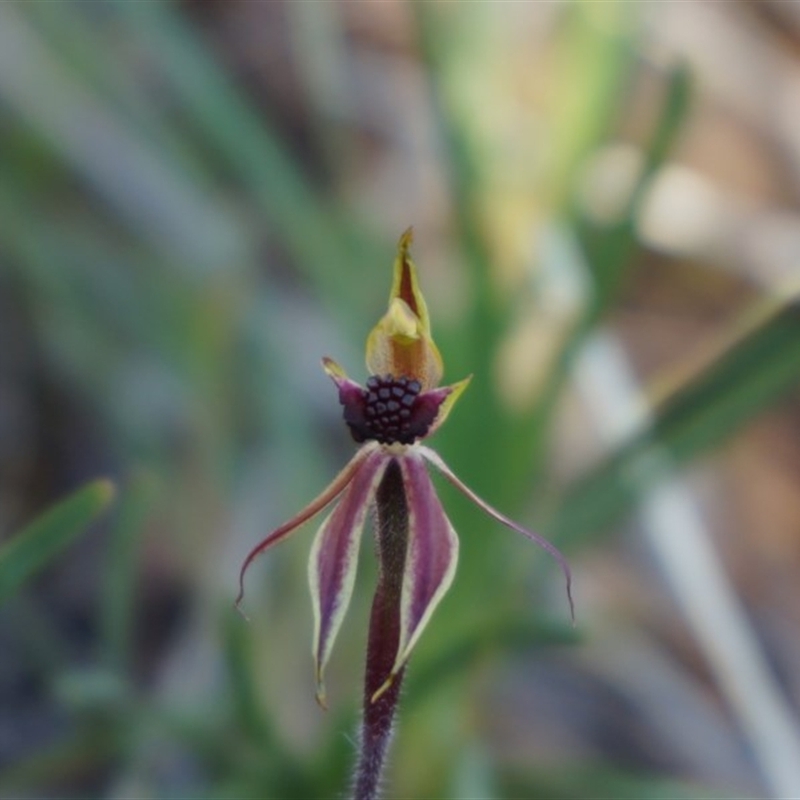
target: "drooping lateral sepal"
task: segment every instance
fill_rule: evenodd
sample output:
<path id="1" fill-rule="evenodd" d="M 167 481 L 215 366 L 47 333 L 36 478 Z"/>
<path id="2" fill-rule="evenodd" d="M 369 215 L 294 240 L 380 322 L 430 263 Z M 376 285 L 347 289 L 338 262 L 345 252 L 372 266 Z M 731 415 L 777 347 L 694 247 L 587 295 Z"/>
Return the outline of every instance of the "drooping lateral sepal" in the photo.
<path id="1" fill-rule="evenodd" d="M 361 535 L 367 514 L 390 457 L 376 448 L 371 450 L 344 492 L 338 505 L 321 526 L 315 538 L 310 555 L 308 571 L 314 617 L 313 650 L 318 703 L 325 708 L 323 672 L 350 601 L 355 579 Z"/>
<path id="2" fill-rule="evenodd" d="M 459 544 L 457 536 L 437 497 L 424 460 L 413 449 L 396 458 L 401 469 L 407 505 L 408 534 L 400 597 L 399 636 L 393 665 L 384 682 L 372 696 L 373 702 L 379 699 L 389 688 L 406 663 L 415 645 L 439 603 L 451 585 L 457 565 Z"/>
<path id="3" fill-rule="evenodd" d="M 254 560 L 262 553 L 294 532 L 303 524 L 318 514 L 338 498 L 358 473 L 363 463 L 375 450 L 378 445 L 370 444 L 361 448 L 328 486 L 310 503 L 296 515 L 272 532 L 260 542 L 249 552 L 240 569 L 239 580 L 239 591 L 235 603 L 238 609 L 244 595 L 244 579 L 247 571 Z"/>
<path id="4" fill-rule="evenodd" d="M 509 528 L 519 533 L 543 549 L 556 560 L 564 576 L 571 617 L 573 624 L 575 623 L 575 616 L 574 603 L 572 595 L 572 580 L 571 571 L 566 558 L 558 548 L 542 536 L 520 525 L 503 514 L 480 497 L 458 478 L 436 451 L 420 445 L 418 452 L 441 472 L 447 480 L 492 518 Z"/>

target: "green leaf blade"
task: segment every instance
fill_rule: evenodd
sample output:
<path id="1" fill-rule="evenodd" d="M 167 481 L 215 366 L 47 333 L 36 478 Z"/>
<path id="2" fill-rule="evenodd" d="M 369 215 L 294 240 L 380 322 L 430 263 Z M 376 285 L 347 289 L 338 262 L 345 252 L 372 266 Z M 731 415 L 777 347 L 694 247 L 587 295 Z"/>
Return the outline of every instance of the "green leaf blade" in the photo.
<path id="1" fill-rule="evenodd" d="M 113 483 L 107 479 L 98 479 L 84 486 L 27 525 L 22 531 L 0 547 L 0 605 L 9 598 L 30 578 L 45 567 L 109 506 L 115 496 L 116 491 Z"/>
<path id="2" fill-rule="evenodd" d="M 745 424 L 783 397 L 800 383 L 800 302 L 796 298 L 758 312 L 753 320 L 747 322 L 738 338 L 705 369 L 681 386 L 655 408 L 652 425 L 634 436 L 568 489 L 546 529 L 557 539 L 572 545 L 602 533 L 636 502 L 642 491 L 659 478 L 665 465 L 679 466 L 703 454 L 731 437 Z"/>

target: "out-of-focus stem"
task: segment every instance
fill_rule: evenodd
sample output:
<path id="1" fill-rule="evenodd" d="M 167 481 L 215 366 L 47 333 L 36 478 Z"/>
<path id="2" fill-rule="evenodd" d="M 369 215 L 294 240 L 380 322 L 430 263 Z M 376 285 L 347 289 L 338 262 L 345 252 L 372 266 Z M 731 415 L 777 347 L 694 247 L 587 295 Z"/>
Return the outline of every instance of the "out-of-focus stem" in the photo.
<path id="1" fill-rule="evenodd" d="M 380 570 L 377 588 L 372 607 L 366 659 L 363 718 L 359 746 L 359 757 L 354 780 L 353 800 L 375 800 L 379 795 L 381 780 L 393 729 L 393 722 L 404 671 L 399 672 L 391 685 L 373 702 L 373 696 L 385 683 L 393 667 L 399 642 L 400 622 L 400 601 L 408 535 L 408 512 L 400 469 L 395 461 L 388 466 L 376 495 L 376 540 Z"/>

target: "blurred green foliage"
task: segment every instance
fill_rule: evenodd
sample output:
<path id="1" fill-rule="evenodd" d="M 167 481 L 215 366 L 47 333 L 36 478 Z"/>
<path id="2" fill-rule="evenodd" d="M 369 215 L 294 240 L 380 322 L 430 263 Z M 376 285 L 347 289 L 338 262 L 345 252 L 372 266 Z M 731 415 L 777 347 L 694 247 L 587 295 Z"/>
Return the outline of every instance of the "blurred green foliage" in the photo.
<path id="1" fill-rule="evenodd" d="M 80 535 L 93 520 L 106 509 L 113 498 L 115 488 L 109 481 L 101 479 L 79 490 L 31 523 L 0 547 L 0 604 L 21 589 L 25 582 L 59 556 L 64 548 L 76 537 Z"/>
<path id="2" fill-rule="evenodd" d="M 63 735 L 0 772 L 0 794 L 20 796 L 66 792 L 106 775 L 108 797 L 329 797 L 346 787 L 353 748 L 344 736 L 355 729 L 362 639 L 344 631 L 338 683 L 350 695 L 326 720 L 298 704 L 296 688 L 312 691 L 310 659 L 307 680 L 293 682 L 311 632 L 303 575 L 304 542 L 280 551 L 264 566 L 266 587 L 249 595 L 250 626 L 232 614 L 236 562 L 255 538 L 323 484 L 336 466 L 323 444 L 315 392 L 328 391 L 331 419 L 339 412 L 323 377 L 303 375 L 304 322 L 313 319 L 316 343 L 358 359 L 362 338 L 382 309 L 394 247 L 305 169 L 272 120 L 227 75 L 198 29 L 176 3 L 72 2 L 0 5 L 0 93 L 4 102 L 0 140 L 0 246 L 6 283 L 23 305 L 51 380 L 87 408 L 122 474 L 120 498 L 107 532 L 97 603 L 99 649 L 95 661 L 75 667 L 65 655 L 50 672 L 51 690 L 70 718 Z M 436 333 L 452 378 L 471 372 L 477 377 L 436 443 L 456 470 L 490 501 L 510 511 L 526 508 L 545 472 L 554 416 L 576 352 L 613 306 L 639 260 L 635 215 L 644 190 L 666 160 L 689 112 L 690 81 L 682 67 L 671 74 L 650 141 L 643 144 L 646 162 L 621 219 L 607 227 L 583 218 L 573 196 L 587 157 L 608 139 L 634 67 L 635 41 L 621 4 L 574 4 L 560 32 L 567 63 L 552 166 L 541 187 L 550 217 L 564 226 L 589 268 L 590 292 L 540 391 L 527 408 L 510 413 L 493 380 L 494 362 L 515 318 L 516 300 L 494 290 L 490 249 L 480 220 L 481 166 L 469 120 L 457 103 L 460 24 L 442 4 L 419 3 L 414 5 L 455 209 L 454 235 L 469 286 L 469 304 Z M 492 529 L 445 490 L 445 501 L 463 543 L 457 581 L 412 664 L 406 699 L 410 719 L 393 777 L 407 796 L 438 797 L 473 780 L 459 755 L 475 745 L 468 682 L 483 662 L 577 640 L 566 624 L 555 623 L 516 595 L 529 564 L 518 542 Z M 721 442 L 797 384 L 800 368 L 797 304 L 788 304 L 752 325 L 710 367 L 655 406 L 653 425 L 549 502 L 553 514 L 544 529 L 571 547 L 601 538 L 659 474 L 653 469 L 632 483 L 630 472 L 656 446 L 683 464 Z M 187 595 L 186 656 L 143 679 L 136 650 L 137 584 L 148 548 L 160 554 Z M 605 767 L 520 776 L 491 763 L 475 780 L 492 797 L 699 797 L 698 789 Z M 8 540 L 0 552 L 0 600 L 5 600 L 109 505 L 111 484 L 98 480 Z M 290 282 L 271 259 L 291 266 Z M 159 86 L 156 98 L 139 71 Z M 202 662 L 212 678 L 192 672 Z"/>

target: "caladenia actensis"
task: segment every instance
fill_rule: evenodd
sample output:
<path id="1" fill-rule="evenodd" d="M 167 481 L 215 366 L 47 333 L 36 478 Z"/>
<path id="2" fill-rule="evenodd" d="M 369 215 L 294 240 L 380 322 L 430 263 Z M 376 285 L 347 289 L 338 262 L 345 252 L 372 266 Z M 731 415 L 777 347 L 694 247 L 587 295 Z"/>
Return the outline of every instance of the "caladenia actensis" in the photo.
<path id="1" fill-rule="evenodd" d="M 440 388 L 443 367 L 441 357 L 431 335 L 429 316 L 409 253 L 411 230 L 400 238 L 388 311 L 368 336 L 366 359 L 369 376 L 365 388 L 349 379 L 343 369 L 330 358 L 323 359 L 323 367 L 337 386 L 346 424 L 361 447 L 333 482 L 309 505 L 255 546 L 242 564 L 237 608 L 244 595 L 244 574 L 257 556 L 298 529 L 302 524 L 338 501 L 316 535 L 311 552 L 308 570 L 315 622 L 313 643 L 317 701 L 326 708 L 323 672 L 353 592 L 362 528 L 372 514 L 379 568 L 367 645 L 363 720 L 359 743 L 359 758 L 353 785 L 353 800 L 376 798 L 391 734 L 402 678 L 410 653 L 453 579 L 458 555 L 459 540 L 439 501 L 427 470 L 430 464 L 490 516 L 542 547 L 556 559 L 564 574 L 572 617 L 571 575 L 565 558 L 551 543 L 501 514 L 463 484 L 436 452 L 420 443 L 441 425 L 471 378 Z"/>

